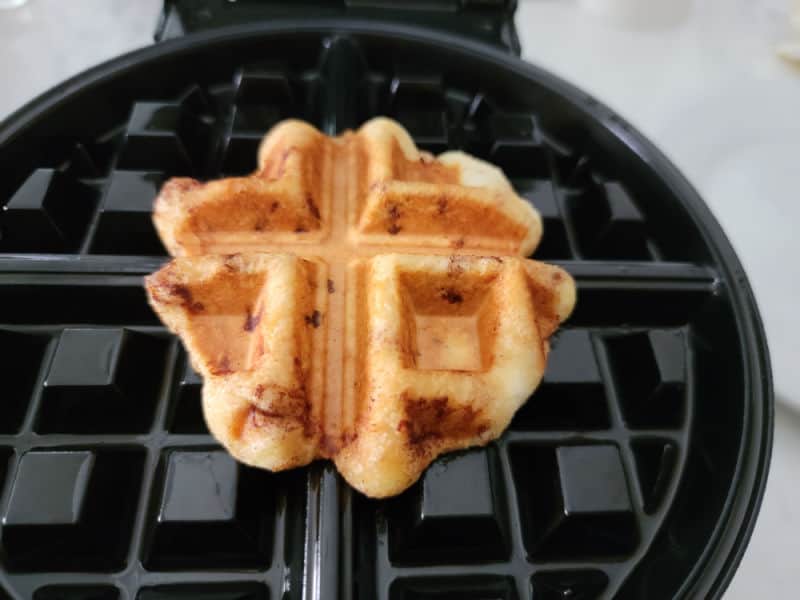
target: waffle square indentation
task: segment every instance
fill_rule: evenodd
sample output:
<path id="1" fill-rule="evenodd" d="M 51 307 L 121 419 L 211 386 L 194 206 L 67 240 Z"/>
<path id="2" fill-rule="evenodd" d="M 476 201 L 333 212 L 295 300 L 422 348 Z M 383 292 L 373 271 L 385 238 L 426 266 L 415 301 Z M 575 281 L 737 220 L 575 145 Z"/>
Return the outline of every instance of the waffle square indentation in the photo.
<path id="1" fill-rule="evenodd" d="M 151 217 L 153 202 L 163 181 L 163 176 L 160 172 L 138 171 L 113 171 L 101 204 L 96 230 L 90 247 L 93 253 L 104 254 L 164 255 L 165 251 L 152 226 Z"/>
<path id="2" fill-rule="evenodd" d="M 36 390 L 36 384 L 46 347 L 49 340 L 48 336 L 5 330 L 0 330 L 0 354 L 4 357 L 0 361 L 0 379 L 4 382 L 5 388 L 3 404 L 4 414 L 0 422 L 0 433 L 8 434 L 17 432 L 21 426 L 32 397 Z"/>
<path id="3" fill-rule="evenodd" d="M 124 566 L 138 498 L 144 453 L 139 449 L 112 448 L 105 449 L 34 450 L 23 455 L 17 470 L 4 520 L 2 539 L 7 553 L 7 567 L 12 571 L 74 571 L 87 570 L 110 571 Z"/>
<path id="4" fill-rule="evenodd" d="M 506 523 L 503 518 L 504 491 L 499 477 L 494 452 L 481 449 L 445 458 L 433 464 L 426 472 L 421 482 L 413 488 L 413 493 L 398 498 L 390 524 L 390 557 L 393 562 L 405 564 L 497 560 L 505 559 L 509 553 Z"/>
<path id="5" fill-rule="evenodd" d="M 557 333 L 551 341 L 551 349 L 542 383 L 530 400 L 521 407 L 515 416 L 511 427 L 522 430 L 584 430 L 607 429 L 610 425 L 606 395 L 589 333 L 585 330 L 568 329 Z"/>
<path id="6" fill-rule="evenodd" d="M 97 193 L 94 188 L 59 171 L 47 168 L 41 168 L 35 170 L 16 191 L 2 211 L 2 238 L 0 248 L 6 252 L 71 252 L 78 248 L 86 231 L 97 201 Z"/>
<path id="7" fill-rule="evenodd" d="M 155 570 L 171 570 L 187 568 L 222 568 L 229 567 L 264 568 L 270 564 L 275 515 L 275 491 L 270 484 L 276 476 L 240 465 L 228 454 L 222 450 L 204 449 L 172 449 L 165 452 L 160 465 L 161 479 L 160 493 L 154 499 L 153 523 L 143 561 L 147 568 Z"/>
<path id="8" fill-rule="evenodd" d="M 606 336 L 605 341 L 624 417 L 627 423 L 633 428 L 679 428 L 683 422 L 686 402 L 685 391 L 687 372 L 684 335 L 681 331 L 654 330 L 623 335 Z"/>
<path id="9" fill-rule="evenodd" d="M 578 559 L 597 556 L 618 557 L 627 555 L 635 549 L 638 539 L 636 522 L 618 449 L 611 445 L 555 446 L 514 446 L 511 450 L 512 467 L 523 525 L 523 540 L 530 556 L 538 560 Z"/>
<path id="10" fill-rule="evenodd" d="M 149 430 L 162 384 L 163 363 L 168 343 L 166 339 L 138 331 L 121 328 L 67 328 L 62 333 L 44 383 L 45 389 L 35 428 L 40 433 L 111 433 L 142 432 Z"/>

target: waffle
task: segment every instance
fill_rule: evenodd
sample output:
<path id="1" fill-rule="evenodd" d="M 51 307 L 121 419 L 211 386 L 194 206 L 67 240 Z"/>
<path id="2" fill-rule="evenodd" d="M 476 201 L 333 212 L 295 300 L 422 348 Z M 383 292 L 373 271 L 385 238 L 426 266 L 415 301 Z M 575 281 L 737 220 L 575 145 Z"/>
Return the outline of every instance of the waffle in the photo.
<path id="1" fill-rule="evenodd" d="M 331 458 L 349 483 L 370 497 L 397 495 L 417 480 L 429 463 L 443 452 L 484 444 L 499 436 L 538 384 L 546 365 L 549 337 L 572 310 L 576 295 L 572 278 L 560 268 L 521 258 L 534 250 L 542 234 L 539 213 L 516 195 L 501 170 L 458 151 L 434 157 L 417 149 L 405 130 L 391 120 L 380 118 L 333 139 L 300 121 L 284 121 L 269 132 L 259 148 L 259 167 L 252 176 L 201 183 L 184 177 L 167 182 L 156 200 L 153 221 L 174 260 L 145 280 L 150 302 L 165 324 L 182 338 L 194 366 L 204 379 L 203 410 L 210 430 L 239 461 L 279 471 L 303 465 L 317 458 Z"/>

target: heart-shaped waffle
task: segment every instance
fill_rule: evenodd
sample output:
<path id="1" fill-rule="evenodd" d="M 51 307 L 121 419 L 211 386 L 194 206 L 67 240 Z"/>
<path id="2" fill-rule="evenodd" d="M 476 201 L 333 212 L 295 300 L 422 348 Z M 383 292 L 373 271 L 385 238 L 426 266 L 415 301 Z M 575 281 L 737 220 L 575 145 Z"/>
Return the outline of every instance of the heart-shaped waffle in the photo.
<path id="1" fill-rule="evenodd" d="M 168 250 L 177 257 L 145 281 L 151 303 L 166 325 L 181 337 L 196 369 L 204 377 L 203 408 L 210 430 L 239 461 L 276 471 L 304 465 L 317 458 L 331 458 L 351 485 L 373 498 L 397 494 L 413 483 L 432 460 L 444 452 L 486 443 L 499 436 L 539 383 L 546 364 L 549 337 L 572 310 L 576 294 L 572 278 L 560 268 L 521 258 L 533 251 L 542 234 L 539 214 L 516 194 L 500 169 L 457 151 L 435 157 L 418 151 L 405 129 L 383 117 L 333 139 L 300 121 L 285 121 L 268 132 L 259 151 L 259 168 L 252 176 L 202 183 L 185 178 L 167 181 L 155 203 L 154 223 Z"/>

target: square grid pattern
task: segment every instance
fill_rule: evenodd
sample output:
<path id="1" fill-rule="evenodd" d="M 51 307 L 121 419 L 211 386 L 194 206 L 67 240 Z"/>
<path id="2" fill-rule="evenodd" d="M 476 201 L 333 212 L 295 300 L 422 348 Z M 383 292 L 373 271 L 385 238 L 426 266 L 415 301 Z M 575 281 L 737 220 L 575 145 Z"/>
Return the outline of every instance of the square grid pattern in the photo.
<path id="1" fill-rule="evenodd" d="M 7 476 L 2 498 L 3 579 L 21 597 L 50 598 L 268 598 L 269 589 L 298 588 L 303 568 L 303 524 L 306 502 L 305 473 L 299 471 L 277 475 L 239 465 L 217 445 L 205 429 L 199 407 L 199 381 L 177 341 L 158 327 L 83 326 L 79 327 L 10 326 L 3 329 L 2 353 L 12 355 L 15 346 L 31 349 L 25 354 L 27 369 L 22 387 L 14 392 L 27 395 L 16 428 L 2 435 L 2 463 Z M 131 277 L 125 287 L 138 286 L 138 277 Z M 120 595 L 122 590 L 138 590 L 138 594 Z M 51 585 L 36 588 L 44 578 Z"/>
<path id="2" fill-rule="evenodd" d="M 645 216 L 624 183 L 594 171 L 587 163 L 557 154 L 559 169 L 534 114 L 503 108 L 486 96 L 447 85 L 440 74 L 430 76 L 399 63 L 386 72 L 366 70 L 352 81 L 342 81 L 341 61 L 359 62 L 358 51 L 343 39 L 322 52 L 318 65 L 306 71 L 293 71 L 285 65 L 269 61 L 241 68 L 223 91 L 192 86 L 176 99 L 165 101 L 141 101 L 132 103 L 126 124 L 109 139 L 103 139 L 90 149 L 77 144 L 71 157 L 60 168 L 35 168 L 10 196 L 2 200 L 0 252 L 24 253 L 39 252 L 92 255 L 162 256 L 166 253 L 148 219 L 155 193 L 165 179 L 176 175 L 204 178 L 243 175 L 253 171 L 259 142 L 267 130 L 284 118 L 304 118 L 329 131 L 355 126 L 374 115 L 385 114 L 401 121 L 421 148 L 435 153 L 461 148 L 502 168 L 520 195 L 534 203 L 544 219 L 544 237 L 536 255 L 541 260 L 589 259 L 650 261 L 662 259 L 662 251 L 648 234 Z M 359 93 L 344 107 L 328 101 L 351 83 Z"/>
<path id="3" fill-rule="evenodd" d="M 565 156 L 551 145 L 534 116 L 400 64 L 370 71 L 354 43 L 344 39 L 323 46 L 317 63 L 305 70 L 265 61 L 242 68 L 224 86 L 190 88 L 174 99 L 133 102 L 126 125 L 92 149 L 79 146 L 63 167 L 36 169 L 4 203 L 0 252 L 49 252 L 85 255 L 88 264 L 100 265 L 106 255 L 161 256 L 165 253 L 149 223 L 150 202 L 163 179 L 180 174 L 206 178 L 245 173 L 254 167 L 257 144 L 266 129 L 283 117 L 304 117 L 329 132 L 351 127 L 376 114 L 388 114 L 406 125 L 420 147 L 434 151 L 461 147 L 504 168 L 518 192 L 537 206 L 545 222 L 545 236 L 535 258 L 559 262 L 575 276 L 580 294 L 575 314 L 553 341 L 549 365 L 536 396 L 518 412 L 505 436 L 488 447 L 442 457 L 406 494 L 381 503 L 357 495 L 325 464 L 278 475 L 239 466 L 208 435 L 199 404 L 201 382 L 176 340 L 167 335 L 146 307 L 140 277 L 162 259 L 141 259 L 125 274 L 8 275 L 0 284 L 0 293 L 16 306 L 0 327 L 1 371 L 9 395 L 0 429 L 2 586 L 25 598 L 315 598 L 411 599 L 460 598 L 548 599 L 612 597 L 643 555 L 662 522 L 678 482 L 673 476 L 686 458 L 692 403 L 692 315 L 712 294 L 714 273 L 696 265 L 661 262 L 661 251 L 648 234 L 647 216 L 623 182 L 597 170 L 584 156 Z M 342 87 L 358 91 L 340 101 Z"/>
<path id="4" fill-rule="evenodd" d="M 612 328 L 566 328 L 555 337 L 543 383 L 530 402 L 521 408 L 504 437 L 488 447 L 442 457 L 407 494 L 384 504 L 354 497 L 350 514 L 356 534 L 353 546 L 355 572 L 348 592 L 359 598 L 450 598 L 469 588 L 480 597 L 521 598 L 610 598 L 636 557 L 651 540 L 663 515 L 661 509 L 677 484 L 671 477 L 685 447 L 687 356 L 690 351 L 685 327 L 620 332 Z M 651 419 L 644 425 L 636 418 L 642 404 L 649 406 Z M 637 387 L 635 409 L 625 401 L 631 387 Z"/>

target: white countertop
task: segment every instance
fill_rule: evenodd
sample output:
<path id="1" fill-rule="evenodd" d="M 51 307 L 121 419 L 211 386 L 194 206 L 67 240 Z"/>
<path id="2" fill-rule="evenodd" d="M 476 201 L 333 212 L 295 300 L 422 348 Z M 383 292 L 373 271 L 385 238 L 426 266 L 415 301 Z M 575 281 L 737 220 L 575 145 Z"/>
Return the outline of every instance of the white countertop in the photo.
<path id="1" fill-rule="evenodd" d="M 800 565 L 800 507 L 795 462 L 800 455 L 800 393 L 800 369 L 793 364 L 800 358 L 800 323 L 794 303 L 800 296 L 800 269 L 797 262 L 772 257 L 800 257 L 800 242 L 794 235 L 795 223 L 800 222 L 800 70 L 782 66 L 772 52 L 779 30 L 757 6 L 775 6 L 791 0 L 696 0 L 693 11 L 668 25 L 650 24 L 646 27 L 614 24 L 583 11 L 573 0 L 520 0 L 517 23 L 525 58 L 555 72 L 601 99 L 651 138 L 691 180 L 709 204 L 739 253 L 757 297 L 768 333 L 779 405 L 772 467 L 767 492 L 755 534 L 725 599 L 797 598 L 795 568 Z M 6 84 L 0 98 L 0 118 L 63 79 L 101 61 L 150 42 L 161 0 L 30 0 L 24 7 L 0 12 L 0 75 Z M 611 0 L 584 0 L 597 4 Z"/>

